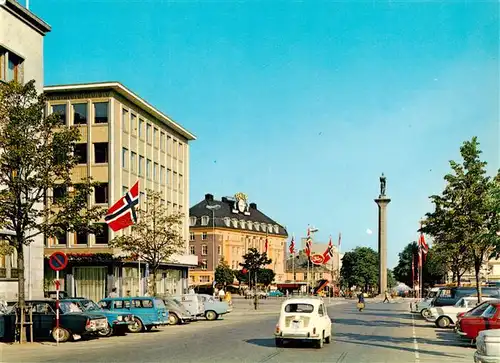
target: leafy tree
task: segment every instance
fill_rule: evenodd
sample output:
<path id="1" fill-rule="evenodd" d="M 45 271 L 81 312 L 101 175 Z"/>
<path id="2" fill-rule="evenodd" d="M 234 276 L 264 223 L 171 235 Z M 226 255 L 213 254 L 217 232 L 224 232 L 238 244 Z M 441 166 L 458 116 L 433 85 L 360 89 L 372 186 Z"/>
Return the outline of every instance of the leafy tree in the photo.
<path id="1" fill-rule="evenodd" d="M 396 286 L 397 283 L 393 275 L 393 274 L 392 270 L 388 269 L 387 270 L 387 284 L 389 289 L 390 289 Z"/>
<path id="2" fill-rule="evenodd" d="M 219 265 L 217 267 L 215 271 L 215 281 L 218 283 L 222 284 L 224 287 L 233 283 L 234 281 L 235 276 L 233 271 L 224 259 L 225 258 L 222 258 Z"/>
<path id="3" fill-rule="evenodd" d="M 276 274 L 275 273 L 272 269 L 262 268 L 258 270 L 257 277 L 258 282 L 263 284 L 263 285 L 267 287 L 268 286 L 273 282 Z"/>
<path id="4" fill-rule="evenodd" d="M 433 286 L 438 283 L 444 283 L 448 270 L 447 264 L 445 258 L 435 251 L 435 248 L 430 248 L 424 261 L 422 274 L 424 283 Z"/>
<path id="5" fill-rule="evenodd" d="M 0 219 L 1 227 L 14 232 L 14 235 L 5 237 L 6 242 L 0 248 L 3 254 L 9 254 L 17 250 L 19 308 L 24 309 L 25 301 L 24 247 L 33 242 L 36 236 L 43 234 L 47 236 L 56 236 L 69 231 L 97 232 L 99 226 L 92 224 L 102 217 L 104 209 L 96 207 L 88 207 L 88 197 L 96 184 L 88 178 L 74 183 L 71 178 L 73 169 L 77 164 L 77 157 L 73 152 L 75 143 L 81 139 L 77 128 L 68 127 L 61 123 L 60 116 L 56 114 L 44 115 L 46 100 L 44 96 L 37 94 L 34 80 L 23 85 L 15 82 L 0 84 L 0 186 Z M 59 196 L 53 195 L 55 189 L 63 191 Z"/>
<path id="6" fill-rule="evenodd" d="M 416 257 L 418 252 L 417 242 L 412 242 L 405 246 L 402 252 L 399 253 L 399 258 L 398 265 L 394 269 L 394 278 L 398 281 L 403 283 L 410 287 L 414 286 L 413 285 L 412 276 L 412 260 L 413 258 L 414 266 L 415 270 L 413 276 L 416 280 L 417 274 L 417 261 Z"/>
<path id="7" fill-rule="evenodd" d="M 366 247 L 357 247 L 352 251 L 345 253 L 342 261 L 341 276 L 343 283 L 349 287 L 355 286 L 362 287 L 366 290 L 370 287 L 372 287 L 378 284 L 378 254 L 373 249 Z"/>
<path id="8" fill-rule="evenodd" d="M 471 255 L 474 268 L 478 298 L 481 302 L 480 271 L 483 263 L 491 257 L 500 242 L 495 229 L 498 224 L 498 213 L 495 213 L 494 206 L 497 202 L 495 190 L 500 178 L 500 172 L 493 181 L 486 174 L 486 162 L 480 160 L 479 144 L 475 136 L 471 141 L 465 141 L 459 151 L 463 160 L 461 164 L 454 161 L 450 161 L 452 172 L 444 177 L 447 184 L 441 196 L 435 195 L 430 197 L 435 205 L 435 212 L 426 214 L 425 226 L 421 230 L 434 237 L 437 244 L 442 243 L 446 244 L 443 248 L 453 245 L 455 253 L 463 252 Z M 455 240 L 450 244 L 450 235 Z M 448 239 L 442 236 L 448 232 Z"/>
<path id="9" fill-rule="evenodd" d="M 244 274 L 242 270 L 233 270 L 233 273 L 235 277 L 241 286 L 241 283 L 247 283 L 248 281 L 248 272 Z"/>
<path id="10" fill-rule="evenodd" d="M 157 272 L 161 264 L 170 261 L 174 255 L 184 253 L 185 242 L 182 233 L 183 213 L 168 214 L 164 204 L 161 199 L 161 194 L 148 189 L 146 192 L 146 199 L 145 208 L 138 209 L 138 222 L 131 227 L 131 233 L 116 237 L 110 242 L 110 246 L 118 248 L 127 253 L 133 256 L 139 256 L 144 262 L 148 263 L 153 278 L 152 289 L 152 294 L 156 295 L 157 292 L 156 281 Z"/>
<path id="11" fill-rule="evenodd" d="M 266 253 L 261 253 L 255 248 L 250 248 L 247 253 L 243 256 L 244 262 L 240 263 L 239 265 L 250 273 L 250 279 L 256 280 L 256 275 L 261 268 L 272 263 L 272 259 L 268 258 Z M 252 284 L 252 281 L 249 282 Z"/>

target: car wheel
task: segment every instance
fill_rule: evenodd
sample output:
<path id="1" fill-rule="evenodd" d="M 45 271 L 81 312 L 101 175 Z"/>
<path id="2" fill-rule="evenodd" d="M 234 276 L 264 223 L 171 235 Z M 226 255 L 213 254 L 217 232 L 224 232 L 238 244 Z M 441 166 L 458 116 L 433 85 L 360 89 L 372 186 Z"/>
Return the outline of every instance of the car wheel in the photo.
<path id="1" fill-rule="evenodd" d="M 325 339 L 324 335 L 325 335 L 323 331 L 322 336 L 319 340 L 316 341 L 316 348 L 320 349 L 323 348 L 324 342 L 324 337 Z"/>
<path id="2" fill-rule="evenodd" d="M 134 324 L 130 325 L 128 325 L 128 330 L 132 333 L 138 333 L 142 331 L 144 327 L 141 321 L 141 320 L 136 317 L 134 317 Z"/>
<path id="3" fill-rule="evenodd" d="M 275 338 L 274 341 L 275 346 L 276 344 L 276 348 L 279 348 L 283 347 L 283 339 L 279 338 Z"/>
<path id="4" fill-rule="evenodd" d="M 52 331 L 52 335 L 53 339 L 57 342 L 58 341 L 61 343 L 63 343 L 69 340 L 70 336 L 71 336 L 69 331 L 67 329 L 60 327 L 56 328 L 55 327 Z"/>
<path id="5" fill-rule="evenodd" d="M 448 328 L 450 325 L 451 324 L 451 320 L 447 317 L 445 316 L 443 316 L 437 319 L 436 324 L 439 328 Z"/>
<path id="6" fill-rule="evenodd" d="M 108 337 L 112 335 L 113 331 L 113 329 L 109 323 L 107 323 L 107 327 L 103 330 L 98 331 L 98 336 L 103 337 Z"/>
<path id="7" fill-rule="evenodd" d="M 149 325 L 145 327 L 147 331 L 153 331 L 151 330 L 155 327 L 153 325 Z"/>
<path id="8" fill-rule="evenodd" d="M 421 315 L 423 318 L 430 317 L 431 312 L 430 311 L 429 309 L 423 309 L 420 314 L 421 314 Z"/>
<path id="9" fill-rule="evenodd" d="M 330 344 L 331 342 L 331 334 L 327 337 L 325 337 L 325 342 L 326 344 Z"/>
<path id="10" fill-rule="evenodd" d="M 179 319 L 177 315 L 172 313 L 170 315 L 169 313 L 168 321 L 169 325 L 177 325 L 179 323 Z"/>
<path id="11" fill-rule="evenodd" d="M 216 312 L 209 310 L 211 311 L 207 311 L 205 314 L 206 319 L 210 321 L 216 320 L 218 316 Z"/>

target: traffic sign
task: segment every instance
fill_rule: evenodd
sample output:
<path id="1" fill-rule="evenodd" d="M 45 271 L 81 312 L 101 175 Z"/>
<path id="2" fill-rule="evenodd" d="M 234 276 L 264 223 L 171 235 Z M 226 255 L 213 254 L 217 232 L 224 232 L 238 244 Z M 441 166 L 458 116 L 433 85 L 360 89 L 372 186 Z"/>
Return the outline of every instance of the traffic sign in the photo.
<path id="1" fill-rule="evenodd" d="M 65 268 L 66 268 L 68 262 L 68 258 L 66 254 L 65 253 L 60 251 L 55 251 L 49 258 L 49 264 L 51 268 L 55 271 L 59 271 L 64 269 Z"/>
<path id="2" fill-rule="evenodd" d="M 310 256 L 310 259 L 313 264 L 319 265 L 323 264 L 324 260 L 324 256 L 321 254 L 314 254 Z"/>

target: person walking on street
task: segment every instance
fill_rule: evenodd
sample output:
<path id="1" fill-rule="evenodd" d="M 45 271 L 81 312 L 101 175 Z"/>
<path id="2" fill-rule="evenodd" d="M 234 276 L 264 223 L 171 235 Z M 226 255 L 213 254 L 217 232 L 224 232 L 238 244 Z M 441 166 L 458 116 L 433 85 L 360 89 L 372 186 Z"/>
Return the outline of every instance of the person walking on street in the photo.
<path id="1" fill-rule="evenodd" d="M 385 300 L 384 298 L 383 303 L 388 302 L 386 303 L 390 303 L 389 297 L 389 293 L 386 289 L 385 294 Z"/>
<path id="2" fill-rule="evenodd" d="M 218 293 L 219 299 L 222 302 L 224 298 L 225 294 L 225 292 L 223 288 L 221 286 L 221 288 Z"/>
<path id="3" fill-rule="evenodd" d="M 358 302 L 357 307 L 360 312 L 365 308 L 365 304 L 364 295 L 363 291 L 360 291 L 358 295 Z"/>

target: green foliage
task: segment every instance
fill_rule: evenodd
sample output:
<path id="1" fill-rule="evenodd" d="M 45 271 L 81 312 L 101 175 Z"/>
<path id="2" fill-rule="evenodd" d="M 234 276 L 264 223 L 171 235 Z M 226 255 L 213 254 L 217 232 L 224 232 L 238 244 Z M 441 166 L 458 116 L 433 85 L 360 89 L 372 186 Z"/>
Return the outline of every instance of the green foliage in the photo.
<path id="1" fill-rule="evenodd" d="M 276 274 L 275 273 L 272 269 L 262 268 L 258 270 L 257 277 L 257 281 L 267 287 L 268 286 L 273 282 Z"/>
<path id="2" fill-rule="evenodd" d="M 235 277 L 240 284 L 243 283 L 247 283 L 248 281 L 248 273 L 245 274 L 241 271 L 243 270 L 233 270 L 233 273 Z"/>
<path id="3" fill-rule="evenodd" d="M 169 214 L 168 213 L 159 193 L 153 191 L 148 189 L 146 192 L 146 198 L 145 207 L 138 210 L 138 222 L 131 227 L 131 233 L 116 237 L 110 242 L 110 246 L 119 248 L 124 252 L 132 256 L 139 256 L 143 262 L 148 263 L 154 282 L 156 278 L 157 271 L 161 264 L 167 262 L 171 262 L 174 255 L 184 253 L 184 249 L 185 243 L 182 232 L 183 214 L 179 213 Z M 152 294 L 156 296 L 156 283 L 151 284 L 152 290 Z"/>
<path id="4" fill-rule="evenodd" d="M 348 287 L 357 286 L 368 290 L 368 287 L 372 287 L 378 284 L 378 254 L 373 249 L 366 247 L 358 247 L 352 251 L 345 253 L 342 262 L 341 275 L 342 283 Z"/>
<path id="5" fill-rule="evenodd" d="M 397 283 L 393 275 L 393 274 L 392 270 L 388 269 L 387 270 L 387 284 L 389 289 L 391 289 L 396 286 Z"/>
<path id="6" fill-rule="evenodd" d="M 250 285 L 255 281 L 255 274 L 259 272 L 263 267 L 268 265 L 272 263 L 272 259 L 268 258 L 266 253 L 261 253 L 255 248 L 250 248 L 247 253 L 243 256 L 244 262 L 239 264 L 240 266 L 248 271 L 247 274 L 250 274 Z"/>
<path id="7" fill-rule="evenodd" d="M 217 267 L 215 271 L 215 280 L 217 284 L 221 284 L 225 286 L 229 285 L 233 283 L 235 278 L 234 273 L 230 268 L 230 267 L 224 259 L 221 259 L 220 263 Z"/>
<path id="8" fill-rule="evenodd" d="M 23 246 L 31 243 L 37 235 L 44 234 L 49 236 L 68 231 L 79 231 L 96 232 L 97 226 L 92 224 L 100 219 L 104 212 L 103 208 L 89 207 L 88 198 L 96 184 L 89 179 L 82 180 L 77 186 L 71 179 L 72 171 L 77 163 L 77 158 L 73 153 L 74 145 L 81 138 L 78 129 L 61 125 L 59 116 L 54 114 L 48 116 L 44 115 L 46 101 L 43 95 L 38 95 L 33 80 L 23 85 L 15 82 L 0 83 L 0 157 L 0 183 L 3 187 L 0 192 L 0 227 L 15 232 L 15 236 L 6 236 L 9 247 L 17 250 L 19 274 L 19 304 L 24 306 L 24 259 Z M 50 202 L 53 189 L 59 187 L 68 192 L 63 198 Z M 3 253 L 9 253 L 8 249 L 2 247 Z"/>
<path id="9" fill-rule="evenodd" d="M 478 300 L 480 300 L 480 270 L 483 263 L 487 260 L 498 250 L 499 238 L 497 234 L 499 213 L 495 209 L 498 204 L 498 185 L 500 178 L 500 172 L 493 181 L 486 174 L 486 162 L 480 159 L 479 144 L 475 136 L 471 141 L 465 141 L 460 149 L 462 163 L 450 161 L 452 172 L 445 176 L 446 185 L 441 195 L 434 195 L 430 197 L 435 207 L 434 213 L 427 213 L 422 231 L 432 236 L 440 251 L 445 251 L 449 254 L 460 254 L 466 257 L 470 256 L 475 271 Z"/>
<path id="10" fill-rule="evenodd" d="M 414 259 L 414 277 L 416 280 L 417 274 L 417 258 L 416 258 L 418 251 L 417 242 L 412 242 L 405 247 L 402 252 L 399 253 L 399 258 L 398 265 L 394 269 L 394 278 L 398 281 L 403 283 L 412 288 L 413 283 L 412 278 L 412 259 Z"/>

